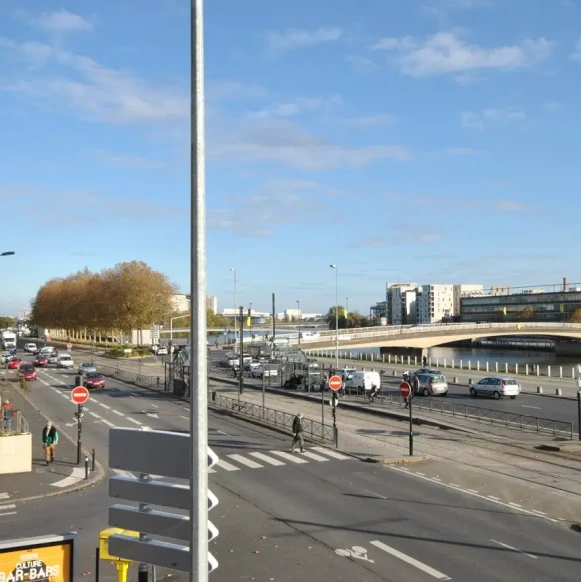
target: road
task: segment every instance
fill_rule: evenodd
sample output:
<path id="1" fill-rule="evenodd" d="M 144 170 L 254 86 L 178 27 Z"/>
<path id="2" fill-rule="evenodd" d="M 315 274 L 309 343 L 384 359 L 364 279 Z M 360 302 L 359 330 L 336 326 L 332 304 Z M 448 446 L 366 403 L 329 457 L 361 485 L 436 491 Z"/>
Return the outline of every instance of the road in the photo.
<path id="1" fill-rule="evenodd" d="M 223 582 L 239 579 L 294 581 L 299 577 L 320 580 L 342 580 L 426 582 L 435 579 L 483 581 L 577 581 L 580 562 L 578 555 L 579 535 L 539 517 L 526 515 L 411 476 L 392 468 L 365 464 L 350 458 L 334 458 L 331 453 L 308 448 L 308 455 L 288 457 L 289 438 L 226 416 L 210 413 L 210 444 L 222 459 L 209 479 L 221 503 L 210 515 L 221 532 L 211 550 L 221 563 L 212 580 Z M 106 390 L 92 392 L 84 427 L 85 446 L 96 448 L 98 458 L 106 465 L 108 429 L 112 426 L 138 427 L 146 425 L 154 429 L 187 430 L 188 408 L 184 403 L 111 379 Z M 0 521 L 1 537 L 35 535 L 58 531 L 79 530 L 81 556 L 79 564 L 80 574 L 94 572 L 93 557 L 98 531 L 107 526 L 106 507 L 110 504 L 105 484 L 83 492 L 32 503 L 19 510 L 17 521 Z M 68 400 L 75 373 L 51 370 L 40 372 L 41 381 L 30 385 L 29 397 L 58 423 L 63 431 L 74 437 L 73 413 L 76 407 Z M 352 555 L 362 547 L 367 554 Z M 107 569 L 107 579 L 112 578 L 112 569 Z"/>

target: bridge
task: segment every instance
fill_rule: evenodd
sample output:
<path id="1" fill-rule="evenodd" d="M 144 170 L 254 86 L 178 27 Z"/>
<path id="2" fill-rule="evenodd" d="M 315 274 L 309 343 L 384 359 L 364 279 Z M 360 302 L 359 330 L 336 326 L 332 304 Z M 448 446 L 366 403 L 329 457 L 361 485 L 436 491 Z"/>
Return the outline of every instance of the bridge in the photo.
<path id="1" fill-rule="evenodd" d="M 339 348 L 344 349 L 391 347 L 424 349 L 464 340 L 508 336 L 526 336 L 581 341 L 581 324 L 563 323 L 522 322 L 520 323 L 474 323 L 452 324 L 433 324 L 410 326 L 390 326 L 350 329 L 340 329 L 338 334 Z M 301 347 L 312 349 L 334 349 L 336 344 L 336 330 L 319 332 L 319 337 L 301 339 Z M 289 343 L 298 344 L 298 339 L 290 339 Z"/>

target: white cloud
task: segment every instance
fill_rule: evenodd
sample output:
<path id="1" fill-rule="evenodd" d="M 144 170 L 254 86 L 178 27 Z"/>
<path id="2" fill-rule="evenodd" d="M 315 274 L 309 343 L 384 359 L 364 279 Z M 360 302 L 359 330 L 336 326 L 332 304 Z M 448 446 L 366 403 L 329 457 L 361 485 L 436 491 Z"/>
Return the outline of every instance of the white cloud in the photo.
<path id="1" fill-rule="evenodd" d="M 546 102 L 545 108 L 550 112 L 557 112 L 562 110 L 563 108 L 563 104 L 557 101 L 552 101 L 547 103 Z"/>
<path id="2" fill-rule="evenodd" d="M 393 55 L 391 59 L 407 75 L 419 77 L 447 74 L 459 74 L 480 70 L 512 70 L 532 66 L 541 62 L 550 55 L 552 44 L 544 38 L 535 40 L 528 39 L 519 44 L 488 48 L 466 43 L 452 33 L 440 32 L 431 37 L 421 41 L 410 37 L 381 39 L 370 47 L 373 50 L 382 50 Z"/>
<path id="3" fill-rule="evenodd" d="M 345 57 L 346 62 L 350 65 L 353 70 L 358 73 L 363 74 L 371 73 L 380 69 L 379 65 L 369 58 L 361 56 L 354 56 L 353 55 Z"/>
<path id="4" fill-rule="evenodd" d="M 266 39 L 267 47 L 270 52 L 277 54 L 288 52 L 292 50 L 302 49 L 319 45 L 339 41 L 343 35 L 342 29 L 337 27 L 321 27 L 314 30 L 296 29 L 289 29 L 283 33 L 277 32 L 271 32 L 266 35 Z"/>
<path id="5" fill-rule="evenodd" d="M 412 159 L 412 153 L 403 145 L 371 145 L 358 148 L 341 145 L 311 134 L 298 127 L 280 121 L 278 122 L 267 122 L 227 129 L 220 135 L 214 134 L 214 140 L 209 143 L 209 157 L 217 160 L 230 159 L 253 162 L 273 162 L 304 170 L 327 170 L 350 167 L 355 168 L 366 166 L 377 161 L 390 159 L 400 161 L 406 161 Z"/>
<path id="6" fill-rule="evenodd" d="M 523 121 L 526 117 L 525 113 L 519 110 L 511 109 L 499 109 L 489 108 L 479 112 L 465 111 L 461 112 L 460 115 L 461 123 L 466 127 L 477 129 L 483 129 L 487 124 L 497 122 L 503 123 Z"/>
<path id="7" fill-rule="evenodd" d="M 56 11 L 42 14 L 38 17 L 32 20 L 31 23 L 45 30 L 50 33 L 57 34 L 61 34 L 75 32 L 89 31 L 93 29 L 93 24 L 81 16 L 70 12 L 64 9 Z"/>
<path id="8" fill-rule="evenodd" d="M 570 55 L 570 59 L 577 62 L 581 62 L 581 37 L 578 37 L 580 38 L 576 41 L 573 53 Z"/>
<path id="9" fill-rule="evenodd" d="M 316 98 L 306 98 L 302 97 L 296 98 L 291 101 L 268 108 L 250 112 L 246 116 L 252 119 L 264 119 L 285 118 L 292 117 L 304 112 L 316 110 L 324 110 L 343 104 L 343 99 L 337 95 L 326 99 Z"/>

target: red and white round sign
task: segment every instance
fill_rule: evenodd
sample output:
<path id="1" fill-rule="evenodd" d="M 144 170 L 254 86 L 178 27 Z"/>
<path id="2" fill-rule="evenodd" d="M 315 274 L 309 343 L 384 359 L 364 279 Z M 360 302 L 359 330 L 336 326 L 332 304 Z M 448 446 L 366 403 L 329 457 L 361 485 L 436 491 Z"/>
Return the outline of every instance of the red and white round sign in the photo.
<path id="1" fill-rule="evenodd" d="M 399 390 L 402 397 L 405 398 L 409 397 L 411 393 L 411 388 L 410 384 L 406 382 L 402 382 L 399 387 Z"/>
<path id="2" fill-rule="evenodd" d="M 337 391 L 341 389 L 343 382 L 342 383 L 342 378 L 339 376 L 335 375 L 331 377 L 330 378 L 328 382 L 329 388 L 334 391 Z"/>
<path id="3" fill-rule="evenodd" d="M 89 391 L 86 387 L 82 386 L 77 386 L 72 390 L 71 395 L 71 400 L 76 404 L 81 405 L 87 402 L 89 398 Z"/>

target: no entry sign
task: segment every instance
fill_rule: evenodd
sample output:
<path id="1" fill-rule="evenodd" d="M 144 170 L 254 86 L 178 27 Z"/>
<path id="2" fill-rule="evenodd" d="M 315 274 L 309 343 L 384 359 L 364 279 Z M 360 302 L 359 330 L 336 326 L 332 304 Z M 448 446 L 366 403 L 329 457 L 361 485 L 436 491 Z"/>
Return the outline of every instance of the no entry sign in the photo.
<path id="1" fill-rule="evenodd" d="M 342 379 L 340 376 L 335 375 L 330 378 L 328 383 L 331 390 L 336 391 L 340 390 L 343 384 Z"/>
<path id="2" fill-rule="evenodd" d="M 402 382 L 399 387 L 399 389 L 400 393 L 403 398 L 407 398 L 410 396 L 411 392 L 411 388 L 410 384 L 406 382 Z"/>
<path id="3" fill-rule="evenodd" d="M 81 405 L 87 402 L 89 398 L 89 392 L 87 388 L 83 386 L 77 386 L 72 390 L 71 395 L 71 400 L 76 404 Z"/>

